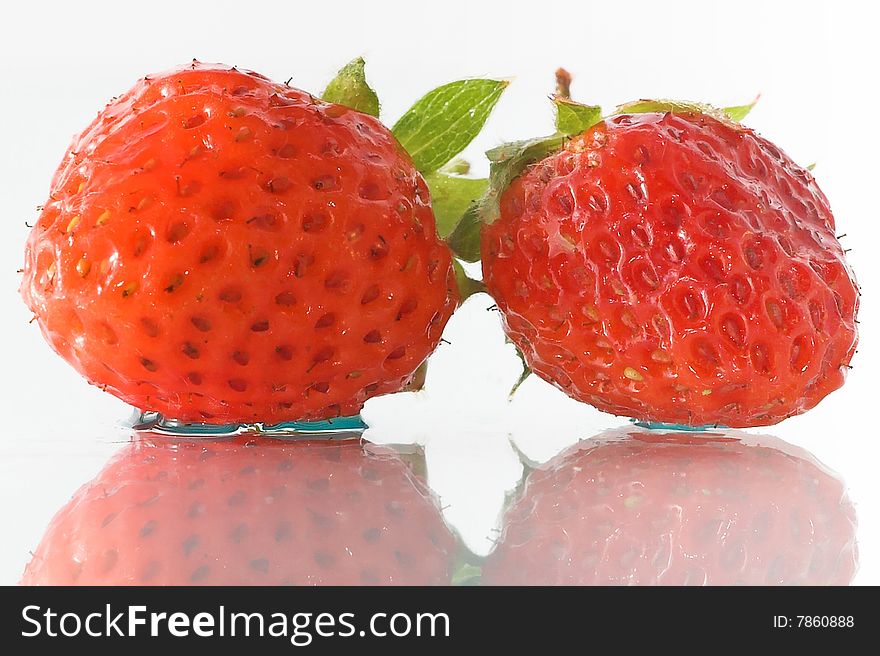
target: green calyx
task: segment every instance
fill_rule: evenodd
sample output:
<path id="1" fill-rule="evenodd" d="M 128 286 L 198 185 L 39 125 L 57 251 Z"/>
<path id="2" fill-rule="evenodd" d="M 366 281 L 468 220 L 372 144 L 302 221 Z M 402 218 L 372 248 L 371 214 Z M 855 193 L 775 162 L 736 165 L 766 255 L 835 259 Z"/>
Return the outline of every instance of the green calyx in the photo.
<path id="1" fill-rule="evenodd" d="M 490 174 L 484 195 L 469 208 L 448 238 L 449 244 L 456 256 L 467 262 L 477 262 L 480 258 L 480 231 L 483 224 L 490 224 L 496 220 L 500 212 L 500 196 L 513 180 L 531 164 L 559 150 L 570 136 L 583 133 L 602 119 L 600 107 L 580 104 L 570 99 L 569 92 L 570 76 L 561 68 L 557 73 L 557 94 L 552 98 L 556 112 L 556 132 L 549 136 L 504 144 L 486 152 L 490 165 Z"/>
<path id="2" fill-rule="evenodd" d="M 531 164 L 555 152 L 564 145 L 565 135 L 558 134 L 547 137 L 506 144 L 491 150 L 486 153 L 490 163 L 490 174 L 484 195 L 470 206 L 449 236 L 447 240 L 456 256 L 467 262 L 477 262 L 480 258 L 480 231 L 483 224 L 489 224 L 498 218 L 500 210 L 500 196 L 513 180 L 518 176 Z"/>
<path id="3" fill-rule="evenodd" d="M 575 102 L 570 96 L 571 76 L 562 68 L 556 72 L 557 91 L 551 98 L 555 112 L 555 132 L 549 136 L 504 144 L 486 152 L 491 167 L 488 179 L 468 177 L 469 167 L 466 162 L 454 159 L 479 133 L 509 83 L 505 80 L 483 79 L 465 79 L 442 85 L 424 95 L 394 123 L 392 131 L 428 184 L 439 236 L 447 240 L 457 258 L 473 263 L 480 259 L 480 233 L 482 225 L 494 222 L 500 214 L 500 197 L 509 184 L 531 165 L 564 147 L 568 139 L 584 133 L 605 119 L 617 115 L 655 112 L 702 113 L 727 121 L 740 121 L 749 113 L 758 99 L 748 104 L 721 108 L 695 102 L 668 100 L 639 100 L 621 105 L 610 115 L 603 117 L 601 107 Z M 341 69 L 323 92 L 323 99 L 375 116 L 379 116 L 380 106 L 378 96 L 366 81 L 364 58 L 357 58 Z M 463 293 L 469 295 L 474 287 L 472 282 L 464 285 Z"/>
<path id="4" fill-rule="evenodd" d="M 602 119 L 600 107 L 584 105 L 568 99 L 558 97 L 553 99 L 556 112 L 556 125 L 558 134 L 569 135 L 581 134 L 597 123 Z"/>
<path id="5" fill-rule="evenodd" d="M 584 133 L 591 127 L 602 120 L 602 111 L 600 106 L 581 104 L 571 99 L 570 87 L 572 79 L 570 74 L 563 67 L 556 70 L 556 92 L 552 99 L 556 116 L 555 123 L 557 135 L 571 136 Z"/>
<path id="6" fill-rule="evenodd" d="M 460 295 L 461 304 L 474 294 L 487 291 L 483 282 L 469 277 L 462 266 L 457 260 L 453 259 L 452 262 Z"/>
<path id="7" fill-rule="evenodd" d="M 431 91 L 416 102 L 395 124 L 391 130 L 413 159 L 415 165 L 424 176 L 430 190 L 438 233 L 444 239 L 448 238 L 472 206 L 486 193 L 488 179 L 467 177 L 469 166 L 466 162 L 454 159 L 479 133 L 509 82 L 504 80 L 470 79 L 447 84 Z"/>
<path id="8" fill-rule="evenodd" d="M 380 112 L 380 106 L 377 94 L 366 82 L 365 71 L 365 59 L 358 57 L 342 68 L 324 90 L 322 97 L 326 101 L 346 106 L 366 114 L 378 117 Z"/>
<path id="9" fill-rule="evenodd" d="M 743 120 L 757 104 L 760 98 L 760 93 L 750 103 L 736 106 L 730 106 L 722 108 L 722 111 L 726 114 L 729 119 L 735 122 L 739 122 Z"/>
<path id="10" fill-rule="evenodd" d="M 454 159 L 479 133 L 509 83 L 505 80 L 483 79 L 463 79 L 443 85 L 422 96 L 393 126 L 392 132 L 400 144 L 410 155 L 415 166 L 424 177 L 431 193 L 438 234 L 444 239 L 450 235 L 472 205 L 486 194 L 488 179 L 467 177 L 469 167 L 466 162 Z M 364 59 L 357 58 L 341 69 L 322 94 L 323 99 L 378 117 L 380 109 L 378 97 L 366 80 Z"/>
<path id="11" fill-rule="evenodd" d="M 484 196 L 488 186 L 488 178 L 473 178 L 450 174 L 438 171 L 424 177 L 430 190 L 438 234 L 444 239 L 448 238 L 472 204 Z"/>
<path id="12" fill-rule="evenodd" d="M 758 102 L 759 95 L 749 104 L 719 108 L 703 103 L 662 99 L 656 100 L 642 100 L 634 101 L 618 106 L 612 115 L 650 113 L 700 113 L 712 116 L 718 120 L 738 122 L 745 118 Z"/>
<path id="13" fill-rule="evenodd" d="M 472 203 L 446 240 L 449 246 L 456 257 L 466 262 L 476 262 L 480 260 L 480 232 L 483 222 L 479 213 L 484 200 L 478 200 Z"/>
<path id="14" fill-rule="evenodd" d="M 483 224 L 490 224 L 498 218 L 500 211 L 500 198 L 505 189 L 530 165 L 561 149 L 569 137 L 583 133 L 602 120 L 601 107 L 577 103 L 570 98 L 569 87 L 571 79 L 565 70 L 560 68 L 557 72 L 557 92 L 552 98 L 556 114 L 556 132 L 552 135 L 529 140 L 507 143 L 486 152 L 490 165 L 490 174 L 484 196 L 469 208 L 448 238 L 449 244 L 456 256 L 465 261 L 474 262 L 480 260 L 480 231 Z"/>
<path id="15" fill-rule="evenodd" d="M 489 162 L 489 179 L 485 181 L 486 187 L 485 193 L 468 207 L 446 240 L 456 257 L 467 262 L 477 262 L 480 258 L 480 230 L 484 223 L 493 223 L 499 216 L 501 195 L 511 182 L 531 164 L 559 150 L 565 142 L 565 135 L 557 134 L 551 136 L 505 144 L 486 152 Z"/>
<path id="16" fill-rule="evenodd" d="M 664 100 L 640 100 L 621 105 L 604 117 L 600 106 L 580 104 L 570 98 L 571 77 L 563 68 L 556 71 L 556 92 L 551 98 L 555 112 L 555 133 L 545 137 L 508 143 L 489 150 L 486 154 L 490 162 L 490 174 L 485 194 L 466 211 L 447 239 L 455 255 L 464 261 L 473 262 L 480 260 L 480 232 L 483 225 L 493 223 L 500 215 L 500 197 L 512 182 L 530 166 L 563 148 L 569 139 L 582 134 L 604 120 L 622 114 L 655 113 L 702 113 L 727 122 L 740 122 L 758 102 L 758 96 L 749 104 L 719 108 L 706 104 L 686 101 Z"/>
<path id="17" fill-rule="evenodd" d="M 522 365 L 522 370 L 517 380 L 511 388 L 509 392 L 509 397 L 512 398 L 516 393 L 520 387 L 531 375 L 532 371 L 526 360 L 525 355 L 519 347 L 508 338 L 506 341 L 514 346 L 515 352 Z"/>
<path id="18" fill-rule="evenodd" d="M 505 80 L 459 80 L 430 91 L 417 101 L 394 125 L 392 132 L 411 157 L 429 185 L 438 235 L 450 241 L 460 225 L 471 222 L 468 218 L 479 201 L 486 193 L 489 183 L 488 179 L 466 177 L 471 168 L 466 162 L 454 159 L 479 133 L 509 83 Z M 478 283 L 467 277 L 459 267 L 456 272 L 463 300 L 480 289 L 473 286 Z M 479 253 L 467 261 L 479 260 Z M 479 252 L 479 235 L 477 235 L 477 249 Z"/>

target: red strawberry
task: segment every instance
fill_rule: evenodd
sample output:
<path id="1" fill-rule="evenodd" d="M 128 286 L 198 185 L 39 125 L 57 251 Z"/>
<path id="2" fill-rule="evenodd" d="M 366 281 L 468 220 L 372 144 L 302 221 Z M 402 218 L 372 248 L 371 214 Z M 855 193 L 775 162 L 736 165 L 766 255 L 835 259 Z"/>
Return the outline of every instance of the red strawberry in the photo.
<path id="1" fill-rule="evenodd" d="M 625 112 L 600 121 L 569 139 L 558 138 L 519 146 L 520 167 L 532 162 L 503 192 L 482 233 L 482 258 L 486 285 L 502 311 L 507 333 L 521 350 L 530 369 L 572 396 L 608 412 L 657 422 L 743 426 L 772 424 L 807 410 L 842 384 L 857 342 L 858 289 L 834 232 L 834 219 L 826 199 L 810 174 L 768 141 L 719 113 L 679 103 L 638 103 Z M 498 161 L 495 168 L 509 176 L 516 161 Z M 522 160 L 538 150 L 538 158 Z"/>
<path id="2" fill-rule="evenodd" d="M 359 441 L 315 442 L 246 438 L 173 442 L 144 433 L 114 457 L 93 482 L 87 483 L 53 519 L 22 579 L 25 585 L 123 585 L 134 584 L 179 585 L 334 584 L 445 584 L 449 582 L 455 541 L 442 520 L 435 500 L 392 449 L 371 447 L 369 453 Z"/>
<path id="3" fill-rule="evenodd" d="M 839 585 L 850 583 L 857 566 L 854 510 L 839 479 L 807 453 L 772 437 L 748 438 L 722 434 L 659 434 L 648 431 L 615 431 L 601 439 L 580 443 L 528 476 L 521 496 L 507 513 L 501 539 L 483 567 L 484 584 L 569 585 L 681 585 L 778 584 Z"/>
<path id="4" fill-rule="evenodd" d="M 389 130 L 375 118 L 243 70 L 195 63 L 184 68 L 145 78 L 107 106 L 73 144 L 53 179 L 49 198 L 28 241 L 22 293 L 51 346 L 89 380 L 134 405 L 186 421 L 231 422 L 319 419 L 356 413 L 368 397 L 400 390 L 437 344 L 458 298 L 450 251 L 437 236 L 426 183 Z"/>

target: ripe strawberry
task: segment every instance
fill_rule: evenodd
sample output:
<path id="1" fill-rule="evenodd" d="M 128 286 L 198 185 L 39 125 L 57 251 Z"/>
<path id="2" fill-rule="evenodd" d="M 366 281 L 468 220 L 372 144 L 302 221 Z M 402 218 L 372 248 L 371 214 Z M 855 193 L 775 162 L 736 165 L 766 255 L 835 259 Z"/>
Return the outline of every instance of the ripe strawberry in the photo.
<path id="1" fill-rule="evenodd" d="M 89 380 L 139 408 L 155 410 L 176 419 L 209 423 L 317 419 L 357 413 L 367 397 L 400 390 L 435 347 L 459 297 L 450 252 L 438 237 L 426 182 L 390 131 L 374 117 L 318 98 L 248 71 L 194 62 L 191 66 L 145 78 L 107 106 L 73 144 L 54 177 L 49 198 L 28 240 L 22 293 L 51 346 Z M 410 140 L 420 135 L 418 121 L 405 124 Z M 354 99 L 376 107 L 375 94 Z M 481 107 L 481 122 L 495 101 Z M 466 145 L 459 130 L 456 148 Z M 333 85 L 334 96 L 348 87 Z"/>
<path id="2" fill-rule="evenodd" d="M 94 481 L 84 485 L 53 519 L 21 581 L 29 585 L 179 585 L 448 584 L 456 542 L 442 520 L 435 500 L 400 457 L 389 448 L 370 447 L 369 453 L 359 441 L 313 442 L 241 437 L 230 440 L 201 440 L 177 442 L 144 434 L 116 455 Z"/>
<path id="3" fill-rule="evenodd" d="M 577 445 L 527 476 L 522 495 L 508 511 L 500 542 L 483 567 L 484 584 L 567 585 L 682 585 L 779 584 L 838 585 L 850 583 L 857 566 L 854 511 L 841 481 L 810 455 L 775 438 L 709 434 L 664 434 L 626 429 Z"/>
<path id="4" fill-rule="evenodd" d="M 716 111 L 689 104 L 643 102 L 601 121 L 597 116 L 571 138 L 555 138 L 518 147 L 522 173 L 505 188 L 482 233 L 482 259 L 486 285 L 503 313 L 506 332 L 522 352 L 529 368 L 573 397 L 605 411 L 644 420 L 693 425 L 718 424 L 736 427 L 773 424 L 807 410 L 842 384 L 857 342 L 858 289 L 834 232 L 834 219 L 826 199 L 810 174 L 768 141 Z M 515 159 L 495 163 L 500 173 L 510 175 Z M 539 156 L 523 160 L 523 156 L 538 150 Z"/>

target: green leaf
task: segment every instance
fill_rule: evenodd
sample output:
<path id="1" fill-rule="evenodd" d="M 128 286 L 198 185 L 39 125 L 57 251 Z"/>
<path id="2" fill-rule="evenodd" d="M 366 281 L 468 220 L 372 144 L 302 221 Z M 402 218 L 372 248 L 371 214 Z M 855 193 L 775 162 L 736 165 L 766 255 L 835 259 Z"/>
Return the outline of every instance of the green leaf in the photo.
<path id="1" fill-rule="evenodd" d="M 481 79 L 470 79 L 449 83 L 429 92 L 414 104 L 397 122 L 391 130 L 412 158 L 418 170 L 425 174 L 436 171 L 464 149 L 478 134 L 509 82 L 501 80 Z"/>
<path id="2" fill-rule="evenodd" d="M 367 84 L 364 71 L 365 63 L 364 58 L 357 58 L 342 68 L 337 75 L 327 86 L 322 95 L 322 100 L 346 106 L 361 112 L 378 117 L 380 109 L 378 97 L 374 90 Z"/>
<path id="3" fill-rule="evenodd" d="M 445 239 L 452 232 L 472 203 L 480 199 L 488 188 L 488 179 L 467 178 L 435 172 L 425 177 L 430 190 L 433 209 L 435 216 L 438 234 Z"/>
<path id="4" fill-rule="evenodd" d="M 584 105 L 556 95 L 553 99 L 556 111 L 556 128 L 559 133 L 567 135 L 574 135 L 581 134 L 601 120 L 601 107 L 597 106 Z"/>
<path id="5" fill-rule="evenodd" d="M 743 120 L 747 116 L 757 103 L 760 98 L 759 94 L 751 103 L 743 105 L 725 107 L 721 110 L 732 120 L 739 122 Z"/>
<path id="6" fill-rule="evenodd" d="M 632 114 L 662 112 L 683 113 L 704 113 L 718 116 L 719 111 L 709 105 L 695 102 L 660 99 L 653 100 L 649 99 L 641 99 L 643 100 L 634 101 L 618 106 L 614 113 L 617 114 Z"/>
<path id="7" fill-rule="evenodd" d="M 615 110 L 615 114 L 631 114 L 657 112 L 690 113 L 696 112 L 706 114 L 719 119 L 739 122 L 748 114 L 760 98 L 756 97 L 754 101 L 746 105 L 734 106 L 719 109 L 709 104 L 687 101 L 667 100 L 669 99 L 649 100 L 645 99 L 631 102 L 620 106 Z"/>

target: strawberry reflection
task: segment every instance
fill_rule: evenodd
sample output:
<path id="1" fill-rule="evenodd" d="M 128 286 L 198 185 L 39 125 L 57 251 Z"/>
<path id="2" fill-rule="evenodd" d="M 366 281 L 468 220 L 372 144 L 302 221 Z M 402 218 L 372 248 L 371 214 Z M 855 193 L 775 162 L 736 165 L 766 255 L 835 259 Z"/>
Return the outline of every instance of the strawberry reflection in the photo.
<path id="1" fill-rule="evenodd" d="M 581 442 L 529 474 L 519 497 L 507 512 L 500 540 L 483 568 L 483 584 L 566 585 L 773 585 L 777 584 L 844 585 L 851 581 L 857 568 L 856 517 L 842 481 L 808 453 L 775 438 L 752 436 L 737 432 L 669 433 L 630 428 L 602 433 L 597 439 Z"/>
<path id="2" fill-rule="evenodd" d="M 364 444 L 358 439 L 303 441 L 240 436 L 228 439 L 174 440 L 148 433 L 140 433 L 54 517 L 24 574 L 22 584 L 77 585 L 177 584 L 182 585 L 336 584 L 341 585 L 382 584 L 448 584 L 456 542 L 440 517 L 439 506 L 402 456 L 391 449 Z"/>

